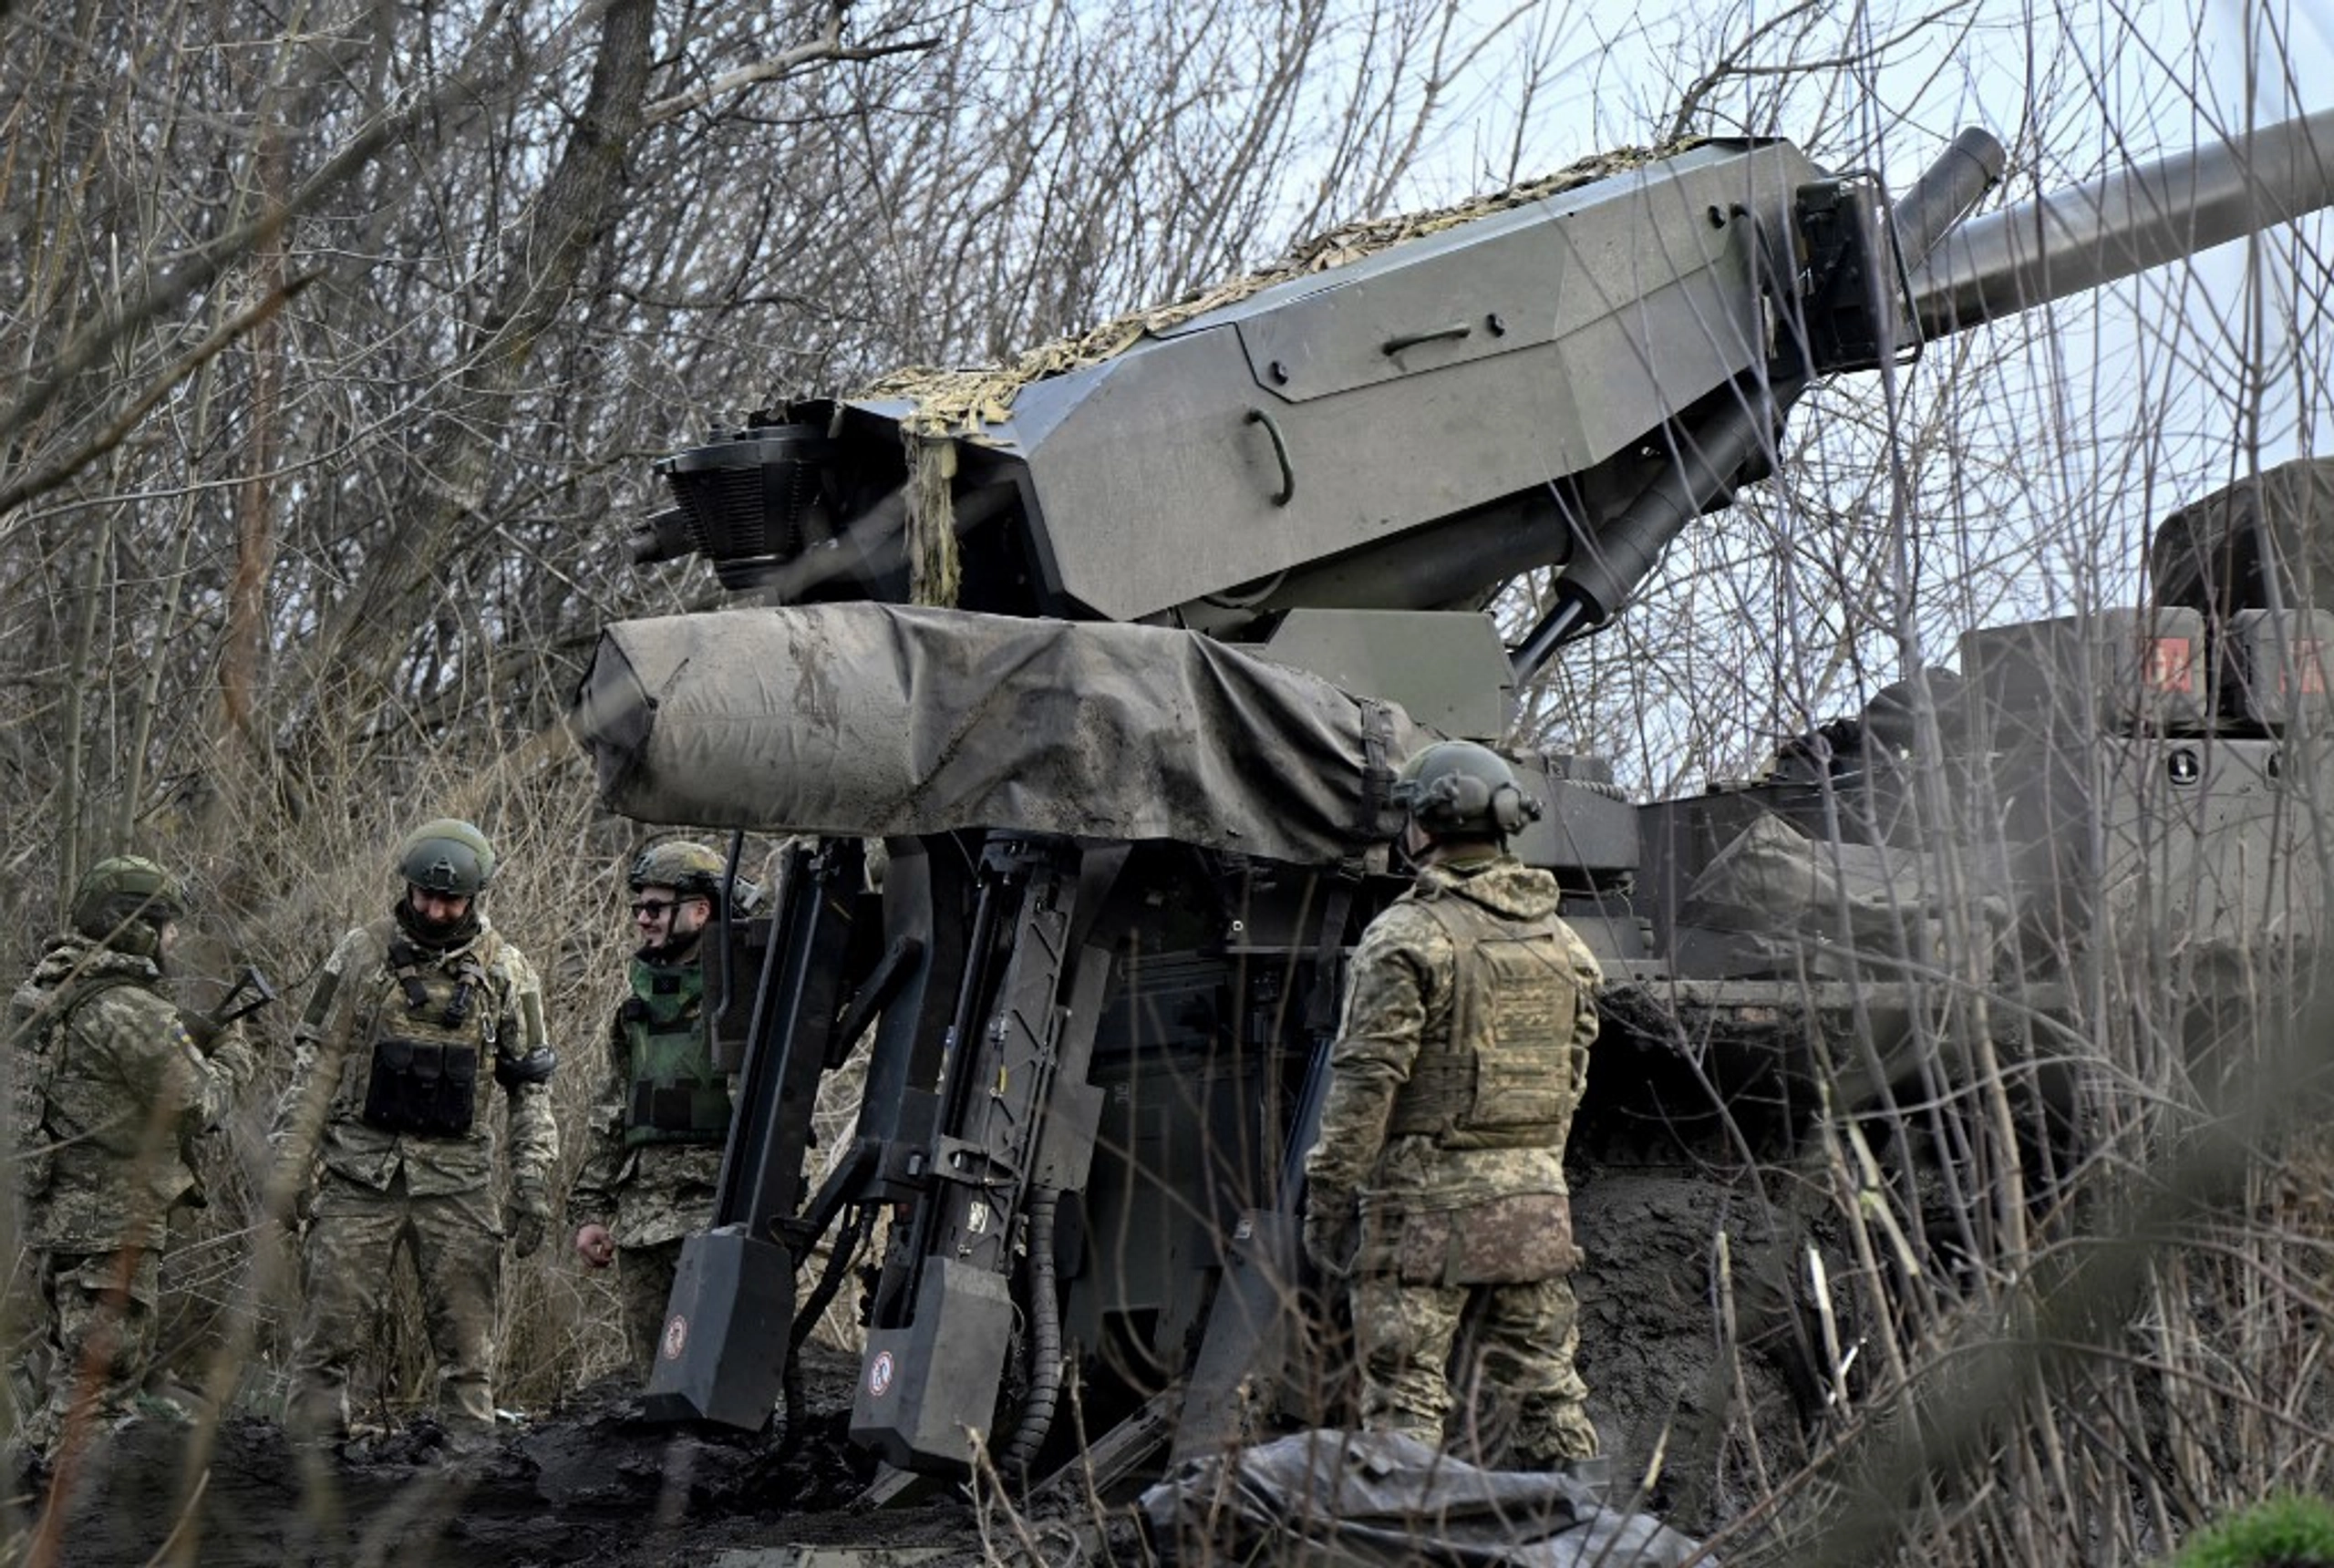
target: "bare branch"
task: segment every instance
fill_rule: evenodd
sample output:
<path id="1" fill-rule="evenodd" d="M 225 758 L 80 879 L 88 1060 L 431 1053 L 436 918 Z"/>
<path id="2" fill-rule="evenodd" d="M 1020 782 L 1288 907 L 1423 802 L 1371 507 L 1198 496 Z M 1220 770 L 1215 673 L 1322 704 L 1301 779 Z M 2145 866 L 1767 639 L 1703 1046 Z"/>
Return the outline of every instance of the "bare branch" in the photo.
<path id="1" fill-rule="evenodd" d="M 29 479 L 0 489 L 0 514 L 65 485 L 90 463 L 118 447 L 171 390 L 235 341 L 272 318 L 321 274 L 312 272 L 287 278 L 284 284 L 221 325 L 142 389 L 119 414 L 86 444 Z"/>
<path id="2" fill-rule="evenodd" d="M 653 126 L 661 124 L 760 83 L 778 80 L 814 63 L 869 61 L 893 56 L 925 52 L 940 46 L 942 39 L 926 37 L 878 46 L 845 46 L 841 40 L 841 18 L 838 13 L 820 39 L 724 74 L 693 90 L 650 103 L 644 111 L 644 124 Z"/>

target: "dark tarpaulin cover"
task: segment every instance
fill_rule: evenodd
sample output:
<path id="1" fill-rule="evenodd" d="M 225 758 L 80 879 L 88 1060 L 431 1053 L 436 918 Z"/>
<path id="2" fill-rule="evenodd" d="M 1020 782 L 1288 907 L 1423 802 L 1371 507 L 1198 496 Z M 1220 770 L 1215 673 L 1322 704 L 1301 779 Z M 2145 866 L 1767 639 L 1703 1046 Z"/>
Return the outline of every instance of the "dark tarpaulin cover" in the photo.
<path id="1" fill-rule="evenodd" d="M 1395 707 L 1353 696 L 1319 678 L 1184 631 L 853 603 L 718 612 L 618 623 L 604 629 L 576 696 L 569 724 L 595 764 L 602 804 L 631 819 L 659 823 L 875 837 L 989 828 L 1115 840 L 1172 840 L 1297 863 L 1334 863 L 1390 841 L 1401 822 L 1387 798 L 1393 770 L 1411 747 L 1434 738 Z"/>
<path id="2" fill-rule="evenodd" d="M 1172 1560 L 1407 1565 L 1428 1562 L 1460 1568 L 1719 1568 L 1716 1559 L 1699 1556 L 1699 1544 L 1651 1517 L 1601 1507 L 1593 1490 L 1564 1475 L 1479 1470 L 1404 1435 L 1315 1430 L 1188 1463 L 1144 1492 L 1140 1501 L 1153 1539 Z"/>

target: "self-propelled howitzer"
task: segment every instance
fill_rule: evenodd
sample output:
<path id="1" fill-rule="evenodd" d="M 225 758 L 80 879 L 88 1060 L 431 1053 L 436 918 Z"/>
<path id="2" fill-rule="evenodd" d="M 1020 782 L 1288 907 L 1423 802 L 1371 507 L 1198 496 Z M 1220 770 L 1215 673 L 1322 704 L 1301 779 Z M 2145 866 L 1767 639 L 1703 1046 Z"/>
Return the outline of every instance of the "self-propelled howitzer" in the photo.
<path id="1" fill-rule="evenodd" d="M 580 694 L 577 721 L 612 807 L 645 820 L 816 835 L 789 849 L 774 914 L 724 928 L 709 995 L 742 1078 L 714 1231 L 690 1242 L 650 1393 L 660 1409 L 759 1426 L 801 1328 L 845 1281 L 804 1272 L 822 1239 L 845 1261 L 880 1213 L 889 1232 L 862 1282 L 867 1343 L 852 1433 L 902 1470 L 954 1470 L 982 1443 L 1019 1470 L 1055 1455 L 1064 1377 L 1088 1380 L 1090 1434 L 1107 1409 L 1133 1410 L 1190 1451 L 1321 1391 L 1274 1377 L 1299 1282 L 1289 1227 L 1347 946 L 1399 883 L 1384 875 L 1391 767 L 1427 733 L 1501 739 L 1516 676 L 1620 610 L 1678 531 L 1768 472 L 1791 407 L 1815 378 L 1908 360 L 1926 338 L 2098 284 L 2334 202 L 2334 115 L 2322 115 L 1966 222 L 2003 161 L 1990 137 L 1968 133 L 1896 203 L 1868 175 L 1830 175 L 1784 141 L 1722 141 L 1601 165 L 1356 254 L 1133 322 L 999 379 L 934 377 L 774 412 L 662 465 L 676 500 L 638 536 L 644 562 L 695 552 L 776 605 L 610 627 Z M 1639 1123 L 1676 1131 L 1767 1103 L 1802 1116 L 1805 1042 L 1857 1032 L 1872 1094 L 1928 1043 L 1910 974 L 1933 973 L 1934 887 L 1886 823 L 1839 837 L 1843 793 L 1874 789 L 1843 734 L 1767 791 L 1633 807 L 1592 758 L 1523 757 L 1551 808 L 1518 850 L 1555 872 L 1611 982 L 1592 1096 L 1681 1094 Z M 2172 770 L 2178 741 L 2229 723 L 2262 779 L 2305 699 L 2252 700 L 2318 641 L 2306 610 L 2271 605 L 2232 639 L 2203 610 L 2125 670 L 2142 626 L 2106 651 L 2107 686 L 2133 691 L 2134 766 Z M 1969 684 L 2008 703 L 2041 687 L 2052 657 L 2099 649 L 2072 633 L 1978 645 Z M 811 1119 L 821 1080 L 856 1057 L 865 1070 L 857 1127 L 813 1186 Z M 1510 647 L 1481 609 L 1515 573 L 1557 567 L 1554 608 Z M 2185 638 L 2198 672 L 2228 647 L 2247 676 L 2174 697 L 2164 644 Z M 1825 951 L 1736 918 L 1791 884 Z M 2048 855 L 2003 870 L 2007 927 L 2023 892 L 2065 880 Z M 2045 811 L 2033 838 L 2098 842 Z M 2020 1017 L 2050 1016 L 2048 977 L 2019 998 Z M 2081 789 L 2039 796 L 2053 811 L 2091 810 Z"/>

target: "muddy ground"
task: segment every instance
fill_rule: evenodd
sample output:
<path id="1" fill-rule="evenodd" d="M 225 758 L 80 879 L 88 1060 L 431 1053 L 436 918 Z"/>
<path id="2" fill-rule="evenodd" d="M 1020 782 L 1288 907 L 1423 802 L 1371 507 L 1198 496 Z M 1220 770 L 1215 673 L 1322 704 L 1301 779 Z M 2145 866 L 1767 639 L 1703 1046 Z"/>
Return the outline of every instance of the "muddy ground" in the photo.
<path id="1" fill-rule="evenodd" d="M 718 1562 L 722 1553 L 778 1540 L 788 1523 L 822 1521 L 846 1539 L 869 1535 L 873 1522 L 848 1509 L 876 1469 L 844 1440 L 853 1363 L 816 1354 L 808 1367 L 809 1413 L 801 1443 L 789 1446 L 781 1434 L 675 1428 L 645 1419 L 631 1388 L 619 1379 L 596 1386 L 476 1452 L 456 1453 L 436 1423 L 418 1418 L 398 1430 L 359 1437 L 322 1456 L 295 1451 L 274 1422 L 242 1417 L 223 1421 L 187 1535 L 187 1562 L 222 1568 L 286 1568 L 292 1564 L 588 1564 L 606 1568 Z M 52 1563 L 76 1568 L 166 1561 L 184 1496 L 188 1431 L 170 1424 L 139 1420 L 102 1435 L 75 1479 Z M 966 1533 L 966 1510 L 926 1504 L 885 1516 L 876 1534 L 913 1542 Z M 54 1502 L 57 1477 L 33 1477 L 24 1503 Z M 39 1528 L 21 1512 L 11 1526 Z"/>
<path id="2" fill-rule="evenodd" d="M 945 1488 L 875 1512 L 855 1505 L 879 1472 L 845 1438 L 856 1358 L 811 1346 L 804 1364 L 808 1412 L 798 1444 L 776 1431 L 678 1430 L 645 1420 L 629 1387 L 609 1381 L 511 1430 L 485 1452 L 457 1457 L 429 1420 L 365 1439 L 310 1464 L 265 1420 L 227 1419 L 191 1516 L 183 1511 L 186 1432 L 143 1422 L 105 1435 L 73 1483 L 50 1563 L 91 1568 L 168 1562 L 174 1530 L 182 1562 L 229 1568 L 317 1564 L 588 1564 L 597 1568 L 777 1568 L 781 1544 L 943 1548 L 942 1563 L 999 1556 L 1027 1532 L 1050 1561 L 1141 1562 L 1146 1556 L 1131 1514 L 1076 1500 L 1056 1511 L 1087 1530 L 1075 1553 L 1047 1510 L 978 1510 L 961 1490 Z M 1755 1186 L 1679 1169 L 1596 1173 L 1579 1181 L 1574 1213 L 1588 1257 L 1576 1282 L 1582 1307 L 1582 1368 L 1594 1392 L 1594 1413 L 1621 1477 L 1642 1476 L 1654 1454 L 1663 1456 L 1648 1507 L 1689 1533 L 1706 1534 L 1746 1506 L 1761 1466 L 1784 1465 L 1801 1451 L 1812 1396 L 1796 1373 L 1794 1282 L 1810 1235 L 1797 1219 L 1781 1220 Z M 19 1487 L 7 1526 L 25 1562 L 26 1532 L 39 1527 L 38 1479 Z M 1103 1502 L 1131 1503 L 1131 1486 Z"/>

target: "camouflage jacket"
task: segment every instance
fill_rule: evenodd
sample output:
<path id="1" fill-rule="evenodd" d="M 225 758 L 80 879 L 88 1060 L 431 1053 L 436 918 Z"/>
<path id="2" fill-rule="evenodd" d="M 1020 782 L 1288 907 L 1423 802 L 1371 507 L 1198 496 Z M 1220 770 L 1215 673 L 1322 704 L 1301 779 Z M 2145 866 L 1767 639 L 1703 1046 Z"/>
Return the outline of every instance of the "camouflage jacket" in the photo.
<path id="1" fill-rule="evenodd" d="M 547 1043 L 540 983 L 522 952 L 501 939 L 480 915 L 479 933 L 459 946 L 420 952 L 423 966 L 449 974 L 472 956 L 486 975 L 485 993 L 470 1009 L 480 1050 L 469 1126 L 460 1135 L 435 1136 L 385 1130 L 363 1119 L 377 1041 L 395 1026 L 406 998 L 389 954 L 402 934 L 393 915 L 347 932 L 328 958 L 296 1030 L 294 1064 L 270 1135 L 280 1159 L 302 1162 L 319 1158 L 326 1170 L 363 1186 L 386 1191 L 402 1171 L 408 1192 L 424 1197 L 473 1191 L 492 1184 L 499 1150 L 506 1134 L 511 1182 L 543 1191 L 558 1158 L 557 1132 L 547 1083 L 522 1083 L 507 1089 L 496 1079 L 494 1063 L 518 1060 Z M 491 1111 L 498 1098 L 508 1103 L 501 1126 Z"/>
<path id="2" fill-rule="evenodd" d="M 175 1005 L 161 993 L 160 969 L 147 958 L 111 950 L 77 934 L 54 938 L 10 1006 L 22 1139 L 26 1146 L 26 1220 L 31 1245 L 55 1251 L 99 1253 L 131 1244 L 160 1250 L 167 1239 L 168 1212 L 198 1184 L 187 1150 L 195 1136 L 222 1122 L 256 1068 L 256 1057 L 237 1029 L 222 1031 L 207 1055 L 195 1045 Z"/>
<path id="3" fill-rule="evenodd" d="M 1555 915 L 1557 892 L 1553 876 L 1503 856 L 1427 867 L 1410 890 L 1371 923 L 1354 954 L 1318 1138 L 1305 1162 L 1309 1187 L 1333 1202 L 1358 1195 L 1364 1215 L 1387 1203 L 1415 1210 L 1462 1209 L 1518 1193 L 1563 1193 L 1562 1138 L 1585 1082 L 1586 1054 L 1597 1030 L 1593 992 L 1602 977 L 1593 954 Z M 1554 1130 L 1533 1147 L 1467 1147 L 1468 1138 L 1389 1131 L 1416 1116 L 1397 1114 L 1422 1060 L 1494 1062 L 1503 1047 L 1487 1020 L 1461 1007 L 1461 963 L 1479 963 L 1474 944 L 1453 935 L 1471 927 L 1536 936 L 1542 963 L 1562 966 L 1539 1003 L 1551 1036 L 1536 1042 L 1535 1058 L 1554 1064 L 1560 1081 L 1534 1085 Z M 1442 900 L 1472 906 L 1462 921 L 1433 909 Z M 1492 975 L 1476 978 L 1495 987 L 1503 982 Z"/>
<path id="4" fill-rule="evenodd" d="M 586 1134 L 586 1156 L 568 1193 L 568 1219 L 573 1225 L 594 1222 L 611 1225 L 619 1247 L 657 1246 L 705 1230 L 711 1222 L 723 1150 L 721 1144 L 670 1143 L 627 1146 L 625 1136 L 635 1080 L 631 1038 L 621 1005 L 613 1010 L 604 1041 L 604 1057 Z"/>

